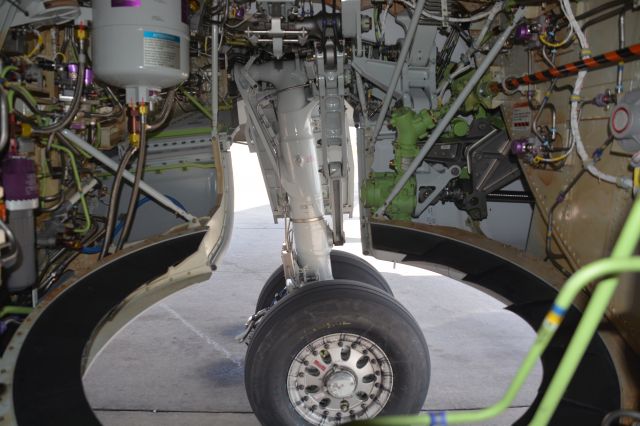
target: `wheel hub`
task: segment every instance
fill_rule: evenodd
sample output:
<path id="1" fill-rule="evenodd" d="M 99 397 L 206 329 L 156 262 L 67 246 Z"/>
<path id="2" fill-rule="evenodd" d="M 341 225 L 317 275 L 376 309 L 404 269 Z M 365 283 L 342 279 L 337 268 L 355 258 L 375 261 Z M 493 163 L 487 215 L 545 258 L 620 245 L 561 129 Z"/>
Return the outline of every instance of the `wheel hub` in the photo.
<path id="1" fill-rule="evenodd" d="M 314 425 L 347 423 L 354 420 L 374 417 L 380 413 L 390 398 L 393 385 L 393 374 L 390 362 L 380 347 L 368 338 L 350 333 L 339 333 L 320 337 L 304 347 L 292 361 L 287 378 L 287 386 L 290 401 L 298 413 L 308 422 Z"/>
<path id="2" fill-rule="evenodd" d="M 325 386 L 329 394 L 337 398 L 344 398 L 352 396 L 357 387 L 356 377 L 350 372 L 345 370 L 340 370 L 330 374 L 326 380 Z"/>

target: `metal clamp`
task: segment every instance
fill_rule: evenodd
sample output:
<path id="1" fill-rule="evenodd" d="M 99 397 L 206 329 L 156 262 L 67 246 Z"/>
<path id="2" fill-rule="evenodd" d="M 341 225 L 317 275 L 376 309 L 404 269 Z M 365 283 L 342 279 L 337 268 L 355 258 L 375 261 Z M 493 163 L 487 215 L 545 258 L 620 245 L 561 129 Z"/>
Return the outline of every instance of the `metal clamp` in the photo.
<path id="1" fill-rule="evenodd" d="M 240 343 L 246 342 L 248 345 L 250 342 L 250 337 L 253 333 L 261 319 L 265 316 L 269 309 L 267 308 L 261 310 L 250 316 L 245 324 L 245 330 L 234 338 Z"/>
<path id="2" fill-rule="evenodd" d="M 418 217 L 426 210 L 452 179 L 459 177 L 462 169 L 458 166 L 453 166 L 446 168 L 439 164 L 434 164 L 433 166 L 427 165 L 428 169 L 424 172 L 417 171 L 416 176 L 416 192 L 417 204 L 413 216 Z M 422 187 L 429 187 L 434 189 L 420 202 L 420 192 Z"/>

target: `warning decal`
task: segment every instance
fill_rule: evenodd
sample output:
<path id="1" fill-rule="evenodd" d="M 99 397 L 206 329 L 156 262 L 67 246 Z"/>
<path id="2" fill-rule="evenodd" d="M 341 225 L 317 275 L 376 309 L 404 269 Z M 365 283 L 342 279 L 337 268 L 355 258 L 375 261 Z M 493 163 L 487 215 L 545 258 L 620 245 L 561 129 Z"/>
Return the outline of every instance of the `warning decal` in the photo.
<path id="1" fill-rule="evenodd" d="M 531 110 L 526 102 L 514 104 L 513 108 L 512 121 L 512 130 L 516 131 L 520 130 L 524 130 L 528 129 L 531 123 Z"/>
<path id="2" fill-rule="evenodd" d="M 166 67 L 180 69 L 180 37 L 169 34 L 156 32 L 144 31 L 144 66 L 153 67 Z"/>

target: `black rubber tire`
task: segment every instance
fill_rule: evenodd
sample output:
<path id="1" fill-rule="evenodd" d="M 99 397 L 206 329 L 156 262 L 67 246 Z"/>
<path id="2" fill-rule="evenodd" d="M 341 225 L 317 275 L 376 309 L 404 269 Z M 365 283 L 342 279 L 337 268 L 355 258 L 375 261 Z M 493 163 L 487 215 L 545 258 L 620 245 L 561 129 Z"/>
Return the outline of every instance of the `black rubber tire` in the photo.
<path id="1" fill-rule="evenodd" d="M 287 375 L 292 361 L 301 349 L 316 339 L 335 333 L 352 333 L 365 337 L 378 345 L 385 353 L 391 364 L 393 373 L 393 387 L 390 398 L 380 415 L 417 413 L 425 401 L 429 385 L 430 369 L 429 353 L 423 333 L 413 317 L 399 302 L 389 295 L 367 284 L 344 280 L 335 280 L 310 284 L 283 299 L 273 307 L 259 325 L 248 348 L 245 366 L 245 387 L 252 409 L 263 425 L 308 425 L 295 410 L 289 399 L 287 391 Z M 327 285 L 331 285 L 331 291 L 325 290 Z"/>
<path id="2" fill-rule="evenodd" d="M 371 285 L 393 296 L 392 290 L 384 277 L 371 265 L 363 259 L 350 253 L 336 250 L 332 250 L 330 254 L 332 270 L 334 279 L 351 280 L 360 282 Z M 260 293 L 256 305 L 256 312 L 271 306 L 282 297 L 285 284 L 284 268 L 281 264 L 271 275 L 267 280 Z"/>

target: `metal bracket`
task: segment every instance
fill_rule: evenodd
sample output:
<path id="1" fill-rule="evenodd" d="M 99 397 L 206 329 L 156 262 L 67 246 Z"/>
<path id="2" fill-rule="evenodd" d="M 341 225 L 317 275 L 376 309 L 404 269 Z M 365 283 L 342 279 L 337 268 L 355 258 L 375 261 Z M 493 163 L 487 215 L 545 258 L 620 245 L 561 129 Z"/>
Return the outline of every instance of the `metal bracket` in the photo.
<path id="1" fill-rule="evenodd" d="M 455 165 L 448 168 L 439 164 L 435 164 L 431 165 L 427 164 L 426 166 L 416 172 L 416 193 L 417 205 L 413 216 L 418 217 L 426 210 L 452 179 L 459 177 L 461 172 L 461 168 Z M 425 197 L 422 188 L 431 188 L 430 192 Z M 424 200 L 420 201 L 421 197 Z"/>
<path id="2" fill-rule="evenodd" d="M 448 19 L 449 17 L 448 4 L 448 0 L 441 0 L 441 15 L 443 19 L 442 22 L 442 27 L 447 28 L 449 27 L 449 23 Z"/>
<path id="3" fill-rule="evenodd" d="M 242 333 L 241 333 L 234 338 L 240 343 L 244 342 L 248 345 L 251 341 L 252 336 L 254 331 L 261 320 L 266 314 L 269 310 L 266 308 L 261 310 L 250 316 L 245 324 L 245 328 Z"/>
<path id="4" fill-rule="evenodd" d="M 281 17 L 273 17 L 271 21 L 271 28 L 268 30 L 245 30 L 248 40 L 255 45 L 259 43 L 273 43 L 273 53 L 276 59 L 281 59 L 284 53 L 283 50 L 284 43 L 290 43 L 302 45 L 306 43 L 308 36 L 308 31 L 304 28 L 300 30 L 283 30 L 281 24 Z"/>
<path id="5" fill-rule="evenodd" d="M 344 53 L 335 45 L 333 50 L 334 55 L 331 61 L 333 66 L 328 66 L 325 62 L 325 50 L 316 45 L 316 62 L 319 91 L 319 100 L 322 129 L 322 151 L 323 163 L 322 168 L 324 177 L 328 185 L 329 205 L 331 209 L 333 223 L 332 232 L 333 241 L 335 245 L 344 245 L 345 238 L 342 224 L 343 218 L 343 183 L 349 177 L 346 168 L 348 156 L 347 150 L 348 146 L 348 139 L 346 135 L 344 104 Z M 341 162 L 331 161 L 328 149 L 333 146 L 341 146 Z"/>

